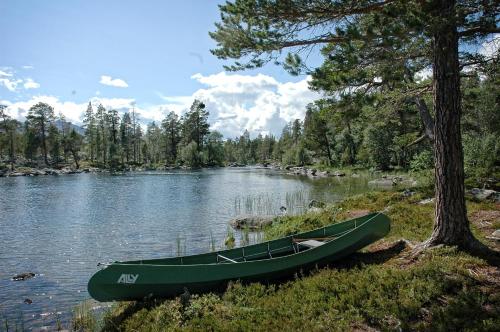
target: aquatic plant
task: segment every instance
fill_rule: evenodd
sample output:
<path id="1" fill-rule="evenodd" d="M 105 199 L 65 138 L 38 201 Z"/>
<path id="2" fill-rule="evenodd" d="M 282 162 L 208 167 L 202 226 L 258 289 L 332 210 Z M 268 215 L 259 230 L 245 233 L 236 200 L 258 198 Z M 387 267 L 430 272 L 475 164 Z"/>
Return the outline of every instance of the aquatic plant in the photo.
<path id="1" fill-rule="evenodd" d="M 241 196 L 237 196 L 234 201 L 234 214 L 237 215 L 245 214 L 260 215 L 282 215 L 282 210 L 286 210 L 286 213 L 294 215 L 306 212 L 308 203 L 312 198 L 310 192 L 305 190 L 298 190 L 291 192 L 285 192 L 284 197 L 280 194 L 263 193 Z M 286 209 L 281 209 L 283 207 Z"/>

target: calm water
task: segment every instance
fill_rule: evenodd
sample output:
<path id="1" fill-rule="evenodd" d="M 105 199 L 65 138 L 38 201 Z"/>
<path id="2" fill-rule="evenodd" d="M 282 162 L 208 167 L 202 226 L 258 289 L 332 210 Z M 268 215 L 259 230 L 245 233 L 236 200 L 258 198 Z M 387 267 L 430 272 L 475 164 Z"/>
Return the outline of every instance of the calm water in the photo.
<path id="1" fill-rule="evenodd" d="M 336 201 L 347 195 L 368 190 L 367 178 L 322 179 L 313 181 L 300 177 L 282 175 L 274 171 L 258 169 L 216 169 L 212 170 L 138 173 L 115 176 L 100 174 L 83 174 L 59 176 L 0 178 L 0 321 L 24 322 L 24 327 L 37 329 L 44 326 L 53 326 L 58 319 L 67 327 L 73 306 L 90 297 L 86 289 L 87 281 L 97 269 L 96 264 L 100 262 L 171 256 L 180 252 L 190 254 L 208 251 L 214 241 L 219 248 L 228 231 L 228 222 L 235 214 L 254 211 L 277 213 L 281 205 L 287 205 L 289 211 L 300 211 L 306 201 L 313 198 L 325 201 Z M 37 277 L 24 281 L 11 281 L 12 276 L 23 272 L 35 272 Z M 26 298 L 32 299 L 32 304 L 23 304 Z"/>

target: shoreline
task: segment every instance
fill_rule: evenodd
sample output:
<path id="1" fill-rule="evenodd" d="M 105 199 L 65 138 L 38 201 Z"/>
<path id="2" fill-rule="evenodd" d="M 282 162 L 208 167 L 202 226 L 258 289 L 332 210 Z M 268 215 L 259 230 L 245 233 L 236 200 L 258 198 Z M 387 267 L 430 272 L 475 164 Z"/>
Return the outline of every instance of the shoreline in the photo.
<path id="1" fill-rule="evenodd" d="M 414 246 L 426 239 L 432 229 L 433 205 L 418 203 L 428 196 L 420 191 L 409 197 L 399 190 L 351 196 L 338 203 L 328 205 L 324 211 L 284 217 L 265 229 L 266 239 L 278 238 L 292 231 L 305 230 L 372 211 L 379 211 L 385 208 L 392 221 L 391 232 L 386 238 L 334 264 L 333 268 L 318 269 L 286 283 L 272 286 L 257 283 L 244 285 L 237 282 L 231 283 L 223 293 L 192 295 L 188 303 L 182 304 L 179 298 L 117 303 L 99 315 L 91 309 L 73 316 L 73 327 L 107 330 L 110 326 L 125 331 L 148 330 L 189 330 L 201 326 L 210 326 L 217 330 L 229 327 L 234 330 L 243 329 L 251 324 L 255 329 L 274 330 L 285 320 L 292 330 L 308 327 L 313 330 L 331 326 L 331 321 L 318 321 L 317 317 L 339 317 L 334 321 L 340 329 L 351 330 L 362 326 L 365 330 L 402 328 L 406 330 L 435 328 L 454 322 L 454 327 L 466 326 L 472 329 L 487 326 L 495 326 L 498 321 L 497 310 L 491 310 L 499 305 L 494 293 L 500 283 L 499 268 L 452 248 L 440 248 L 433 250 L 433 255 L 425 254 L 416 258 L 411 255 Z M 491 229 L 482 227 L 486 216 L 491 223 L 500 223 L 500 211 L 498 206 L 490 202 L 477 202 L 467 201 L 472 226 L 477 236 L 492 248 L 498 248 L 499 243 L 487 237 Z M 260 312 L 258 321 L 248 312 L 248 308 Z M 304 313 L 290 317 L 285 314 L 291 310 Z M 477 314 L 477 318 L 471 320 L 467 314 L 471 310 Z M 484 298 L 477 297 L 478 292 L 483 292 Z M 411 296 L 417 290 L 419 297 Z M 367 296 L 374 301 L 364 301 Z M 310 223 L 313 216 L 316 222 Z"/>

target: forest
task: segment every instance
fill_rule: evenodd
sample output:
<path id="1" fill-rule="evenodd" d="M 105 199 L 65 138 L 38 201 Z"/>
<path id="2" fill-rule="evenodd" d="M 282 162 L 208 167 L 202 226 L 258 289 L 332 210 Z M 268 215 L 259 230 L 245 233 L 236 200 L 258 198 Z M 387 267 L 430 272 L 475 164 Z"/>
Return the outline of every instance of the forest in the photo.
<path id="1" fill-rule="evenodd" d="M 209 111 L 202 101 L 195 100 L 190 108 L 180 117 L 174 112 L 170 112 L 161 123 L 152 122 L 143 128 L 135 110 L 121 114 L 115 110 L 89 104 L 83 116 L 83 131 L 74 126 L 61 115 L 56 116 L 52 106 L 41 102 L 31 107 L 24 123 L 8 117 L 5 106 L 0 106 L 0 158 L 4 166 L 61 167 L 72 163 L 77 169 L 83 160 L 89 166 L 119 170 L 140 166 L 152 169 L 180 166 L 196 167 L 279 163 L 283 165 L 321 165 L 338 168 L 353 167 L 384 170 L 396 169 L 418 171 L 430 169 L 434 166 L 432 142 L 426 134 L 426 129 L 421 114 L 423 108 L 430 113 L 432 108 L 431 79 L 415 75 L 416 79 L 391 91 L 366 94 L 362 91 L 349 97 L 333 94 L 308 105 L 303 119 L 296 119 L 285 126 L 279 137 L 261 134 L 252 138 L 246 129 L 239 137 L 225 138 L 217 131 L 209 129 Z M 462 137 L 466 175 L 475 182 L 484 183 L 498 171 L 500 148 L 500 114 L 498 94 L 498 67 L 497 58 L 471 68 L 464 73 L 462 79 L 463 124 Z M 328 70 L 326 63 L 316 71 L 310 83 L 312 89 L 327 92 L 335 82 L 323 72 Z M 413 91 L 419 91 L 418 100 L 412 95 Z"/>

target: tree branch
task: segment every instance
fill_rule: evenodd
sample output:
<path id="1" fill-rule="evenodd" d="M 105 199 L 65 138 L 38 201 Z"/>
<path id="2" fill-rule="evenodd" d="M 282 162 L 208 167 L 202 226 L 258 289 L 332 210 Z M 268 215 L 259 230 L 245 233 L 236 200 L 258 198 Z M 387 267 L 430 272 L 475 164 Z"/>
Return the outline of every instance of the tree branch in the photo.
<path id="1" fill-rule="evenodd" d="M 495 33 L 500 33 L 500 28 L 496 27 L 477 27 L 459 32 L 459 35 L 460 37 L 469 36 L 479 33 L 484 33 L 488 34 Z"/>
<path id="2" fill-rule="evenodd" d="M 419 111 L 423 124 L 424 124 L 425 134 L 428 137 L 433 141 L 434 139 L 434 121 L 431 115 L 423 98 L 415 97 L 414 101 Z"/>

